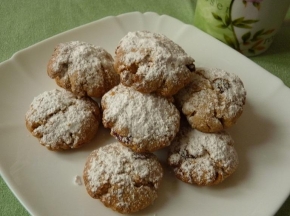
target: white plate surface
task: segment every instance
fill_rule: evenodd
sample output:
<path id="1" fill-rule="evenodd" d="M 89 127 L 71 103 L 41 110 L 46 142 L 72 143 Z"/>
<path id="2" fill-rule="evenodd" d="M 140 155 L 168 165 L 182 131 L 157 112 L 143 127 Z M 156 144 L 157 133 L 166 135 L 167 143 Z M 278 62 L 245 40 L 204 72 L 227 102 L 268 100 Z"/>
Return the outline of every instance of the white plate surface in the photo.
<path id="1" fill-rule="evenodd" d="M 220 185 L 212 187 L 199 187 L 186 184 L 175 179 L 170 172 L 166 171 L 165 177 L 155 204 L 137 214 L 142 215 L 170 216 L 181 215 L 211 215 L 260 216 L 273 215 L 288 196 L 290 189 L 290 112 L 290 90 L 278 79 L 245 57 L 194 27 L 183 23 L 169 16 L 147 13 L 143 14 L 136 12 L 113 17 L 108 17 L 58 35 L 28 48 L 17 53 L 10 59 L 0 65 L 0 170 L 3 178 L 20 201 L 32 215 L 78 215 L 119 215 L 105 207 L 97 200 L 92 199 L 86 192 L 84 185 L 79 186 L 74 183 L 74 177 L 82 174 L 83 167 L 87 156 L 93 149 L 115 140 L 109 136 L 109 130 L 101 129 L 94 140 L 86 146 L 78 150 L 63 152 L 51 152 L 39 144 L 36 138 L 32 137 L 25 127 L 24 116 L 33 98 L 42 92 L 56 88 L 55 82 L 46 75 L 46 65 L 57 43 L 74 40 L 80 40 L 102 46 L 112 54 L 119 41 L 128 31 L 147 30 L 162 33 L 181 45 L 187 52 L 195 58 L 197 66 L 219 67 L 237 74 L 243 81 L 248 95 L 244 113 L 235 126 L 229 130 L 236 142 L 236 146 L 240 159 L 240 165 L 236 173 Z"/>

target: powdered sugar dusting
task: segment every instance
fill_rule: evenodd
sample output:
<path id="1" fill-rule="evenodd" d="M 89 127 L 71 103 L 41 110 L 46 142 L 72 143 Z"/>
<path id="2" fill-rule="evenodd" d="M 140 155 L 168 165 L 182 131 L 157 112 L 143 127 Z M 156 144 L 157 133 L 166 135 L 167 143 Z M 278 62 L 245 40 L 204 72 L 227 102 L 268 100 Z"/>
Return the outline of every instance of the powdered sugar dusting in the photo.
<path id="1" fill-rule="evenodd" d="M 110 88 L 117 84 L 119 80 L 118 75 L 115 73 L 113 65 L 113 59 L 107 51 L 101 47 L 91 44 L 85 42 L 75 41 L 70 41 L 72 42 L 62 43 L 57 46 L 55 53 L 52 59 L 51 70 L 48 72 L 52 79 L 57 77 L 62 80 L 63 83 L 71 88 L 72 92 L 76 93 L 79 95 L 87 95 L 94 96 L 96 89 L 100 91 L 101 88 Z"/>
<path id="2" fill-rule="evenodd" d="M 240 78 L 234 74 L 218 68 L 197 68 L 196 72 L 192 74 L 193 81 L 183 89 L 179 91 L 175 98 L 179 107 L 186 116 L 192 127 L 204 132 L 215 132 L 223 130 L 231 126 L 235 123 L 242 113 L 246 98 L 246 91 Z"/>
<path id="3" fill-rule="evenodd" d="M 117 202 L 114 204 L 125 209 L 135 201 L 134 195 L 136 192 L 138 197 L 146 194 L 138 194 L 138 188 L 143 187 L 148 187 L 155 193 L 159 186 L 160 181 L 163 175 L 162 169 L 156 158 L 151 154 L 144 155 L 135 153 L 128 148 L 123 146 L 119 143 L 113 143 L 93 151 L 89 157 L 84 170 L 84 177 L 89 187 L 87 187 L 91 192 L 96 194 L 96 197 L 104 200 L 112 199 L 112 203 Z"/>
<path id="4" fill-rule="evenodd" d="M 154 164 L 157 161 L 146 160 L 146 158 L 141 156 L 127 148 L 118 143 L 114 143 L 105 147 L 95 150 L 95 156 L 90 159 L 89 163 L 90 168 L 88 171 L 88 178 L 90 181 L 91 188 L 93 192 L 97 191 L 98 187 L 106 183 L 115 184 L 133 185 L 134 182 L 130 175 L 132 174 L 145 179 L 150 177 L 150 181 L 155 183 L 154 186 L 157 190 L 158 184 L 158 179 L 162 176 L 161 172 L 159 176 L 150 176 L 150 166 L 151 168 L 150 162 Z"/>
<path id="5" fill-rule="evenodd" d="M 34 98 L 30 108 L 26 115 L 27 124 L 33 129 L 32 134 L 40 139 L 40 143 L 49 147 L 49 146 L 53 148 L 62 143 L 66 144 L 72 148 L 76 147 L 75 145 L 78 143 L 82 136 L 82 132 L 83 124 L 90 124 L 89 118 L 95 118 L 94 114 L 91 110 L 91 105 L 88 101 L 76 98 L 73 94 L 64 90 L 58 90 L 56 89 L 51 91 L 47 91 Z M 97 125 L 91 125 L 91 127 L 96 127 L 97 130 Z"/>
<path id="6" fill-rule="evenodd" d="M 234 171 L 238 165 L 238 156 L 233 144 L 233 140 L 229 134 L 225 132 L 215 133 L 205 133 L 188 128 L 182 128 L 182 130 L 172 145 L 171 149 L 171 153 L 168 160 L 170 165 L 172 165 L 177 173 L 181 172 L 190 183 L 206 181 L 201 184 L 208 184 L 214 182 L 217 174 L 226 177 Z"/>
<path id="7" fill-rule="evenodd" d="M 217 93 L 218 102 L 218 106 L 215 106 L 217 113 L 221 113 L 226 118 L 230 118 L 236 115 L 242 108 L 245 103 L 246 97 L 246 91 L 241 80 L 238 76 L 233 73 L 230 73 L 224 70 L 216 68 L 197 68 L 198 73 L 202 74 L 202 79 L 206 79 L 209 81 L 213 91 Z M 222 116 L 216 116 L 219 118 Z"/>
<path id="8" fill-rule="evenodd" d="M 130 79 L 126 79 L 130 74 L 131 72 L 126 70 L 130 67 L 137 67 L 133 73 L 138 79 L 142 79 L 142 81 L 139 80 L 137 85 L 145 86 L 151 83 L 156 83 L 158 79 L 160 81 L 159 86 L 163 81 L 173 84 L 177 84 L 186 77 L 189 78 L 191 72 L 187 66 L 192 66 L 195 60 L 187 54 L 181 47 L 165 36 L 161 34 L 144 31 L 137 31 L 135 32 L 129 32 L 126 36 L 122 38 L 116 51 L 117 56 L 116 60 L 120 62 L 116 70 L 121 73 L 122 82 L 125 83 L 130 81 Z M 119 56 L 119 52 L 122 54 Z M 127 86 L 131 86 L 128 83 Z"/>
<path id="9" fill-rule="evenodd" d="M 143 94 L 129 87 L 119 85 L 114 88 L 102 97 L 102 105 L 105 109 L 103 115 L 103 122 L 113 122 L 115 126 L 111 129 L 114 130 L 129 129 L 128 137 L 132 137 L 134 143 L 141 143 L 145 140 L 165 140 L 169 137 L 174 137 L 179 128 L 179 120 L 180 118 L 179 113 L 175 106 L 162 97 L 149 94 Z"/>

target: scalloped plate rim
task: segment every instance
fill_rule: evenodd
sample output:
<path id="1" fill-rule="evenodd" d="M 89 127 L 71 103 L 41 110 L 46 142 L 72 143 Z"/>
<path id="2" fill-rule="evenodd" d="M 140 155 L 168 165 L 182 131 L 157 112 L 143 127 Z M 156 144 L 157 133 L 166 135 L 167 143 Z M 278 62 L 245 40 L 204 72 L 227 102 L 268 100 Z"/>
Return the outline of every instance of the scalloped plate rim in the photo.
<path id="1" fill-rule="evenodd" d="M 178 22 L 180 26 L 188 28 L 195 28 L 195 27 L 185 24 L 178 20 L 174 18 L 167 15 L 158 15 L 157 13 L 151 12 L 142 13 L 138 12 L 131 12 L 129 13 L 121 14 L 117 16 L 109 16 L 72 29 L 56 35 L 44 40 L 24 49 L 17 52 L 13 54 L 11 58 L 1 63 L 0 64 L 0 70 L 8 66 L 16 67 L 17 69 L 21 68 L 21 63 L 19 67 L 19 59 L 28 52 L 34 49 L 58 39 L 60 37 L 64 37 L 73 33 L 87 28 L 93 25 L 97 25 L 102 22 L 108 22 L 117 19 L 121 20 L 127 16 L 135 16 L 142 17 L 142 19 L 147 16 L 155 16 L 158 21 L 162 17 L 169 20 L 173 20 Z M 260 70 L 258 72 L 268 77 L 268 80 L 276 84 L 270 92 L 275 94 L 274 95 L 282 93 L 287 95 L 290 94 L 290 90 L 285 86 L 281 80 L 259 66 L 249 60 L 245 57 L 233 50 L 228 52 L 232 52 L 234 56 L 238 56 L 244 61 L 248 61 L 249 68 L 253 67 Z M 6 183 L 25 208 L 32 214 L 36 214 L 40 210 L 35 210 L 35 207 L 28 201 L 26 197 L 19 193 L 20 187 L 15 184 L 17 183 L 12 182 L 12 178 L 11 174 L 8 174 L 7 167 L 2 167 L 2 164 L 0 162 L 0 170 L 2 177 Z M 280 197 L 280 201 L 285 200 L 289 194 L 290 189 L 289 187 L 286 195 L 286 191 L 283 196 Z M 215 44 L 218 44 L 218 46 L 223 46 L 223 44 L 212 37 L 210 40 Z M 278 209 L 282 203 L 278 202 L 281 204 L 272 207 L 272 212 L 267 213 L 271 214 L 278 210 Z M 229 50 L 230 48 L 224 45 L 224 50 Z M 205 33 L 201 32 L 204 36 L 209 38 L 210 36 L 206 35 Z M 265 102 L 265 100 L 261 100 L 261 102 Z M 31 81 L 28 77 L 28 82 Z M 195 31 L 199 31 L 197 28 Z M 4 126 L 0 124 L 1 127 Z M 34 93 L 37 94 L 37 92 Z"/>

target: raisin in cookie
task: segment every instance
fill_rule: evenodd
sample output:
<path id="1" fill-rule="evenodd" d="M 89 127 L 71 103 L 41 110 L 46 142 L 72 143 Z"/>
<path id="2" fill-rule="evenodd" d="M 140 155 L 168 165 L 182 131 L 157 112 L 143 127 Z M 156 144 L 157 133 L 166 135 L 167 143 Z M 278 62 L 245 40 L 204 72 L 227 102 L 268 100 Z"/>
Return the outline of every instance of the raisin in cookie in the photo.
<path id="1" fill-rule="evenodd" d="M 120 144 L 121 143 L 112 143 L 91 152 L 86 162 L 83 173 L 84 184 L 89 195 L 94 198 L 99 199 L 106 206 L 121 213 L 131 213 L 136 212 L 152 204 L 157 197 L 157 192 L 163 176 L 163 170 L 155 155 L 151 153 L 142 154 L 136 153 Z"/>
<path id="2" fill-rule="evenodd" d="M 116 72 L 120 74 L 122 84 L 126 86 L 131 86 L 135 89 L 143 93 L 147 93 L 156 92 L 161 95 L 166 96 L 171 96 L 175 94 L 183 87 L 190 82 L 190 74 L 195 70 L 194 59 L 187 54 L 181 47 L 165 36 L 161 34 L 144 31 L 138 31 L 134 32 L 130 32 L 125 36 L 121 40 L 115 51 L 115 64 L 114 64 Z"/>
<path id="3" fill-rule="evenodd" d="M 63 88 L 70 91 L 79 96 L 89 96 L 99 98 L 111 88 L 119 83 L 119 75 L 115 72 L 113 64 L 114 61 L 111 55 L 101 47 L 84 42 L 75 41 L 65 43 L 61 43 L 57 45 L 52 56 L 49 61 L 47 68 L 47 72 L 50 77 L 55 80 L 58 85 Z"/>
<path id="4" fill-rule="evenodd" d="M 111 128 L 111 135 L 115 137 L 124 145 L 136 152 L 152 152 L 165 147 L 169 145 L 174 138 L 179 129 L 180 121 L 180 114 L 176 107 L 165 98 L 157 95 L 149 94 L 143 94 L 130 87 L 126 87 L 121 84 L 108 91 L 102 98 L 101 103 L 103 110 L 103 125 L 107 128 Z"/>
<path id="5" fill-rule="evenodd" d="M 78 98 L 70 92 L 63 89 L 59 90 L 55 89 L 56 90 L 47 91 L 34 98 L 25 116 L 27 129 L 31 132 L 33 136 L 37 137 L 42 145 L 46 146 L 50 150 L 60 150 L 71 149 L 80 147 L 92 139 L 96 133 L 101 119 L 99 107 L 91 98 Z"/>
<path id="6" fill-rule="evenodd" d="M 221 69 L 209 68 L 198 68 L 196 72 L 192 75 L 193 81 L 178 93 L 175 97 L 176 105 L 181 108 L 183 114 L 187 117 L 188 121 L 192 127 L 203 132 L 216 132 L 221 131 L 232 126 L 242 114 L 246 98 L 246 91 L 240 78 L 236 75 L 225 71 Z"/>
<path id="7" fill-rule="evenodd" d="M 176 177 L 184 182 L 204 186 L 212 185 L 220 183 L 234 172 L 238 165 L 238 155 L 233 145 L 234 142 L 230 135 L 224 131 L 216 133 L 204 133 L 197 130 L 193 129 L 188 125 L 181 127 L 180 131 L 170 147 L 168 162 L 172 168 Z"/>

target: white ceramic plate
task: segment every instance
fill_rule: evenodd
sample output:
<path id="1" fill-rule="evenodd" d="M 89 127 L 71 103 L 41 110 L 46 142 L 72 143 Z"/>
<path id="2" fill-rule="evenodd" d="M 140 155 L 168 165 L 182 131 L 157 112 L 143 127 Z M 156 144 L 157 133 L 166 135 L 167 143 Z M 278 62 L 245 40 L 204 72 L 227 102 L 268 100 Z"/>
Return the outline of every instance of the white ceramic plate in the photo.
<path id="1" fill-rule="evenodd" d="M 81 40 L 102 46 L 112 54 L 119 41 L 128 31 L 141 30 L 147 30 L 163 33 L 179 44 L 190 54 L 195 58 L 198 66 L 218 67 L 236 73 L 243 81 L 248 94 L 244 113 L 235 126 L 229 130 L 236 142 L 236 146 L 240 159 L 240 165 L 235 174 L 220 185 L 212 187 L 199 187 L 186 184 L 175 179 L 171 173 L 167 171 L 157 200 L 154 205 L 136 215 L 144 215 L 172 216 L 179 215 L 221 215 L 262 216 L 273 215 L 288 196 L 290 189 L 290 174 L 289 170 L 290 158 L 290 114 L 290 90 L 278 79 L 245 57 L 223 44 L 192 26 L 188 25 L 168 16 L 160 16 L 154 13 L 147 13 L 143 14 L 136 12 L 113 17 L 108 17 L 53 37 L 17 53 L 9 60 L 0 65 L 0 99 L 1 103 L 0 122 L 0 170 L 3 178 L 20 201 L 32 215 L 78 215 L 119 215 L 105 207 L 97 200 L 92 199 L 86 192 L 84 185 L 79 186 L 74 183 L 74 176 L 81 176 L 85 160 L 89 153 L 94 149 L 109 142 L 114 141 L 107 130 L 101 129 L 95 139 L 86 146 L 78 150 L 63 152 L 51 152 L 39 144 L 36 138 L 32 137 L 25 127 L 24 116 L 33 98 L 42 92 L 56 88 L 56 84 L 46 75 L 46 64 L 51 55 L 56 44 L 73 40 Z"/>

